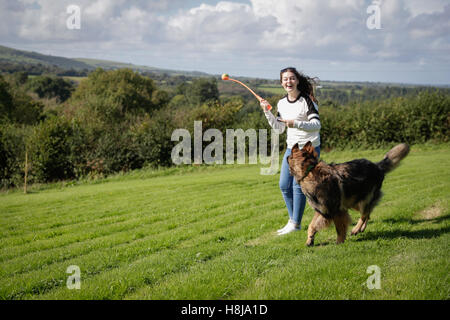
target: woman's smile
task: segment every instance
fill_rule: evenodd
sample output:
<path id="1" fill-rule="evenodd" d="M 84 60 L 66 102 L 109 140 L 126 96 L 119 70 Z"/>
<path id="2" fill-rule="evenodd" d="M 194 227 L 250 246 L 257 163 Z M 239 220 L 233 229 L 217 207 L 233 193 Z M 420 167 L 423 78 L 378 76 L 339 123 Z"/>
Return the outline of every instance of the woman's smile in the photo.
<path id="1" fill-rule="evenodd" d="M 297 90 L 297 87 L 299 82 L 297 78 L 294 73 L 288 71 L 283 74 L 282 81 L 282 85 L 284 89 L 288 92 L 293 92 Z"/>
<path id="2" fill-rule="evenodd" d="M 282 86 L 287 93 L 289 97 L 289 99 L 294 100 L 298 96 L 299 92 L 298 88 L 299 82 L 299 81 L 294 73 L 290 71 L 289 71 L 282 73 L 281 82 Z"/>

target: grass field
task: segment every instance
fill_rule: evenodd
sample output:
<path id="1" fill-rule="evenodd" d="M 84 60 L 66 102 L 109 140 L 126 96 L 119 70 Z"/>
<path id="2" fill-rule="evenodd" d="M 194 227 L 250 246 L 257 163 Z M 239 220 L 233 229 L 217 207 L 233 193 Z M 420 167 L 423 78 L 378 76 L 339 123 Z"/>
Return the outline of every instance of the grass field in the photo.
<path id="1" fill-rule="evenodd" d="M 17 190 L 0 194 L 0 298 L 5 299 L 450 299 L 449 263 L 450 225 L 448 208 L 450 196 L 450 149 L 448 145 L 414 147 L 402 165 L 386 177 L 383 188 L 385 195 L 373 214 L 366 231 L 362 234 L 350 238 L 342 245 L 335 245 L 336 236 L 334 226 L 318 234 L 315 248 L 305 247 L 307 226 L 313 215 L 308 205 L 302 223 L 302 231 L 280 237 L 275 235 L 275 230 L 287 223 L 287 214 L 278 186 L 278 176 L 259 175 L 260 165 L 207 166 L 179 168 L 156 172 L 143 170 L 98 181 L 60 184 L 34 188 L 27 196 Z M 321 154 L 327 162 L 340 162 L 362 157 L 378 161 L 387 149 L 362 151 L 337 151 Z M 79 266 L 81 289 L 67 289 L 66 282 L 70 274 L 66 272 L 70 265 Z M 367 267 L 377 265 L 380 271 L 380 289 L 369 289 Z M 358 214 L 351 212 L 355 223 Z"/>
<path id="2" fill-rule="evenodd" d="M 283 97 L 286 93 L 286 91 L 280 86 L 282 85 L 276 85 L 264 84 L 266 85 L 261 85 L 257 87 L 257 92 L 264 91 L 274 95 L 283 95 Z"/>

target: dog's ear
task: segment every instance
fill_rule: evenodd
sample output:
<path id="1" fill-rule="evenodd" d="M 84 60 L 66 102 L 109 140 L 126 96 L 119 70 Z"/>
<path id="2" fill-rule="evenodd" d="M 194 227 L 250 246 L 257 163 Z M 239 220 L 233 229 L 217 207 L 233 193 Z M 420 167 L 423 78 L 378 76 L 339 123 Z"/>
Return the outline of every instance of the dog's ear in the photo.
<path id="1" fill-rule="evenodd" d="M 303 146 L 302 150 L 307 152 L 311 152 L 311 149 L 314 150 L 314 147 L 313 149 L 311 141 L 309 141 Z"/>
<path id="2" fill-rule="evenodd" d="M 312 141 L 308 141 L 302 149 L 302 150 L 307 152 L 308 153 L 312 155 L 316 158 L 318 157 L 318 155 L 313 146 L 311 142 Z"/>
<path id="3" fill-rule="evenodd" d="M 295 151 L 299 150 L 299 146 L 297 142 L 292 148 L 292 149 L 290 150 Z"/>

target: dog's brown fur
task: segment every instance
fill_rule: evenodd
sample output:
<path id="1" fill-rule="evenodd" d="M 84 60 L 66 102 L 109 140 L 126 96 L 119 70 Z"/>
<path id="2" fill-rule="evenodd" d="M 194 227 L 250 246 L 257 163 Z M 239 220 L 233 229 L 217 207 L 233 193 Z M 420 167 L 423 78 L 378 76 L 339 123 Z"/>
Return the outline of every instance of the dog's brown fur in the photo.
<path id="1" fill-rule="evenodd" d="M 409 152 L 409 146 L 405 144 L 400 144 L 391 149 L 380 162 L 374 163 L 364 159 L 359 159 L 340 164 L 327 164 L 320 160 L 310 141 L 301 150 L 296 143 L 288 160 L 290 171 L 302 188 L 303 192 L 306 196 L 311 207 L 316 211 L 308 229 L 308 238 L 306 244 L 311 247 L 314 243 L 314 237 L 317 232 L 334 222 L 337 233 L 337 243 L 344 243 L 348 227 L 351 221 L 348 209 L 352 208 L 360 212 L 361 216 L 358 222 L 350 234 L 354 235 L 365 230 L 372 211 L 382 196 L 381 188 L 385 174 L 394 169 L 398 164 Z"/>

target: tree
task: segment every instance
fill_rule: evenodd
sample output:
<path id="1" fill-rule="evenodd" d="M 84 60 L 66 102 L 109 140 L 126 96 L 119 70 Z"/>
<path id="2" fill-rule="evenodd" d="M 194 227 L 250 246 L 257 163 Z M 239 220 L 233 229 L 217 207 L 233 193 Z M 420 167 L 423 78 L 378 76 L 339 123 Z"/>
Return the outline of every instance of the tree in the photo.
<path id="1" fill-rule="evenodd" d="M 10 89 L 9 84 L 5 81 L 1 75 L 0 76 L 0 119 L 9 119 L 14 108 L 13 101 L 12 97 L 10 93 Z"/>
<path id="2" fill-rule="evenodd" d="M 73 84 L 63 79 L 64 78 L 45 76 L 37 76 L 29 81 L 27 87 L 32 91 L 38 94 L 39 98 L 49 98 L 47 99 L 56 98 L 60 102 L 64 102 L 70 97 L 73 90 Z"/>
<path id="3" fill-rule="evenodd" d="M 152 79 L 143 76 L 129 69 L 121 69 L 112 71 L 108 71 L 98 68 L 89 75 L 87 79 L 83 80 L 73 94 L 71 103 L 78 104 L 95 112 L 100 117 L 104 115 L 108 116 L 110 120 L 121 121 L 127 113 L 136 114 L 150 113 L 155 110 L 167 105 L 169 99 L 167 94 L 157 89 Z"/>
<path id="4" fill-rule="evenodd" d="M 186 95 L 188 99 L 192 104 L 196 105 L 200 105 L 206 102 L 210 102 L 219 100 L 219 92 L 217 87 L 217 83 L 216 79 L 199 78 L 199 79 L 194 80 L 192 84 L 186 89 Z"/>
<path id="5" fill-rule="evenodd" d="M 0 76 L 0 120 L 6 120 L 10 122 L 24 124 L 34 124 L 39 121 L 42 115 L 43 107 L 42 103 L 35 101 L 29 96 L 26 93 L 23 88 L 7 82 Z"/>
<path id="6" fill-rule="evenodd" d="M 63 118 L 51 117 L 34 128 L 34 132 L 29 143 L 30 147 L 30 156 L 32 163 L 33 172 L 37 180 L 41 182 L 47 182 L 65 179 L 70 179 L 75 176 L 73 166 L 70 160 L 71 154 L 71 140 L 73 136 L 73 130 L 68 121 Z"/>

